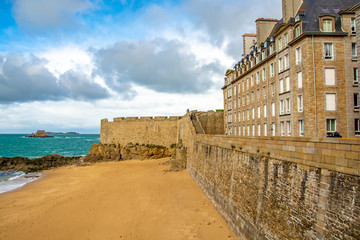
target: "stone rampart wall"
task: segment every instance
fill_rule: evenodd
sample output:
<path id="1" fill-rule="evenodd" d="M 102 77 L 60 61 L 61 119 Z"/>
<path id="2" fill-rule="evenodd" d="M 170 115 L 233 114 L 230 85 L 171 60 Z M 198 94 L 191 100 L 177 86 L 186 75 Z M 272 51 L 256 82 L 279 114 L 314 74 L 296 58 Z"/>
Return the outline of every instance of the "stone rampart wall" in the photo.
<path id="1" fill-rule="evenodd" d="M 250 138 L 242 139 L 237 137 L 221 136 L 196 135 L 188 142 L 187 167 L 189 172 L 206 195 L 241 239 L 360 239 L 360 178 L 359 165 L 360 141 L 355 139 L 285 138 L 275 137 L 263 138 Z"/>
<path id="2" fill-rule="evenodd" d="M 168 147 L 172 144 L 177 143 L 177 127 L 178 121 L 180 117 L 133 117 L 126 118 L 114 118 L 114 122 L 110 122 L 106 119 L 101 120 L 101 127 L 100 142 L 104 144 L 116 144 L 125 145 L 130 142 L 134 143 L 145 144 L 154 144 Z"/>

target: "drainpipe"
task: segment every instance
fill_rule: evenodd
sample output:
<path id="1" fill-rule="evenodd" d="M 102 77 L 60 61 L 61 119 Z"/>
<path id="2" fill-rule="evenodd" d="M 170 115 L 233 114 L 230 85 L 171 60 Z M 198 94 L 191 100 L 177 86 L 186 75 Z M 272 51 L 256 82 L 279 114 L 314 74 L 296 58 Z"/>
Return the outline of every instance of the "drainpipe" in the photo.
<path id="1" fill-rule="evenodd" d="M 312 46 L 313 68 L 314 87 L 314 92 L 315 108 L 315 136 L 318 137 L 317 130 L 317 102 L 316 85 L 316 75 L 315 64 L 314 47 L 314 35 L 312 35 Z"/>

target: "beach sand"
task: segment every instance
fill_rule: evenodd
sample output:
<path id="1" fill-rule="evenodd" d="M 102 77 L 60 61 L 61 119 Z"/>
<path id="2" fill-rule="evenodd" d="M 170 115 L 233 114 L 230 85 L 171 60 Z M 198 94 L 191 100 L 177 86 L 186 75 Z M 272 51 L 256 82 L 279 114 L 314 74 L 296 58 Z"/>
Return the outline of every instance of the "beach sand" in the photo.
<path id="1" fill-rule="evenodd" d="M 45 171 L 46 177 L 31 183 L 16 191 L 0 194 L 0 239 L 67 239 L 103 239 L 137 239 L 141 240 L 204 239 L 209 240 L 238 239 L 198 187 L 186 170 L 178 172 L 163 172 L 170 167 L 161 165 L 166 159 L 156 160 L 111 162 L 79 167 L 71 166 Z"/>

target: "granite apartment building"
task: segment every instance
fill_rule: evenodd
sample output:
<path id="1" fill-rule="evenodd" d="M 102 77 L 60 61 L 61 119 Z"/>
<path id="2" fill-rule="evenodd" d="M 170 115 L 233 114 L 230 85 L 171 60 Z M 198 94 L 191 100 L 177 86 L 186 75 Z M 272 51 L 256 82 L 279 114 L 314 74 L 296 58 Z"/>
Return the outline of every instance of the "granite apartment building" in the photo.
<path id="1" fill-rule="evenodd" d="M 360 137 L 360 112 L 359 61 L 358 62 L 360 34 L 359 1 L 355 0 L 338 1 L 334 0 L 282 0 L 282 20 L 260 18 L 256 20 L 256 34 L 243 34 L 243 55 L 241 59 L 233 68 L 226 71 L 223 88 L 224 104 L 225 133 L 229 135 L 248 136 L 295 136 L 318 137 L 333 136 L 337 131 L 341 136 L 349 138 Z"/>

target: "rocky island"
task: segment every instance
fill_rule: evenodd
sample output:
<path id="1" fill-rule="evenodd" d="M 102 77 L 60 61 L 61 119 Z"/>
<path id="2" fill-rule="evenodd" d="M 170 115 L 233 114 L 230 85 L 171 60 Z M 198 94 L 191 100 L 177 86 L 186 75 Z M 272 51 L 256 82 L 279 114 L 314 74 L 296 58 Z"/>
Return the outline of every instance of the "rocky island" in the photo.
<path id="1" fill-rule="evenodd" d="M 52 136 L 48 136 L 44 130 L 37 130 L 37 132 L 35 133 L 30 134 L 32 135 L 26 136 L 29 138 L 55 138 Z"/>

